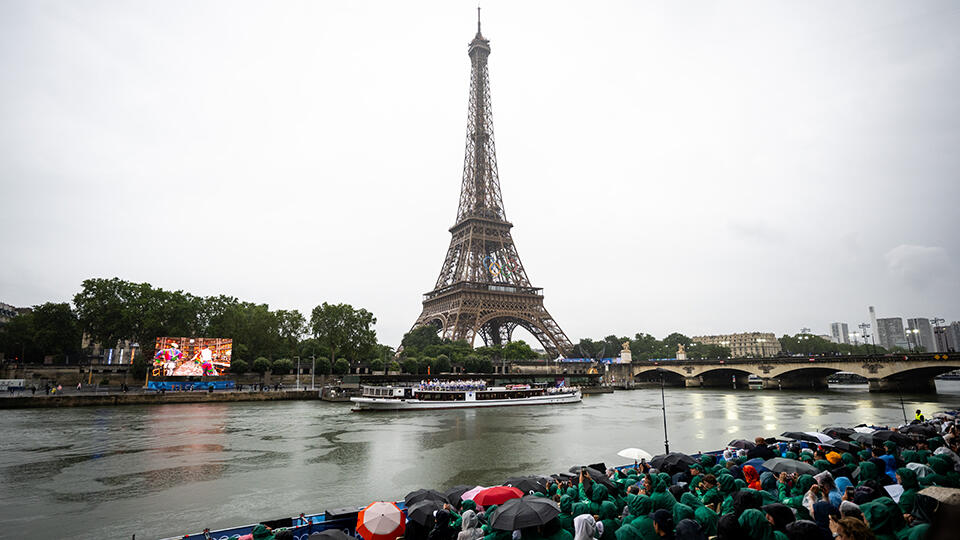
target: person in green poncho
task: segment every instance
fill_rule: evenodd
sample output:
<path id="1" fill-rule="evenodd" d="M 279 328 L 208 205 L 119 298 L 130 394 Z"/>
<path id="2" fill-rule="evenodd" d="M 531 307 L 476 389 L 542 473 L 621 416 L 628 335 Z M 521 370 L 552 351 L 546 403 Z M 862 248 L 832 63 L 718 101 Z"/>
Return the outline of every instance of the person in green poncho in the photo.
<path id="1" fill-rule="evenodd" d="M 649 515 L 653 510 L 652 502 L 647 495 L 639 494 L 629 503 L 630 515 L 623 518 L 623 525 L 629 524 L 639 529 L 643 528 L 641 526 L 645 520 L 649 521 Z M 649 524 L 651 529 L 652 531 L 652 524 Z"/>
<path id="2" fill-rule="evenodd" d="M 607 500 L 602 502 L 599 514 L 600 521 L 603 525 L 603 533 L 598 540 L 616 540 L 616 532 L 620 525 L 618 518 L 618 512 L 615 504 L 611 501 Z"/>
<path id="3" fill-rule="evenodd" d="M 662 476 L 670 477 L 664 473 L 656 475 L 651 475 L 652 486 L 653 490 L 649 497 L 654 511 L 661 509 L 672 511 L 673 507 L 677 502 L 673 494 L 667 491 L 667 483 Z"/>
<path id="4" fill-rule="evenodd" d="M 700 525 L 705 535 L 709 537 L 717 534 L 718 518 L 717 513 L 708 508 L 693 494 L 688 492 L 683 494 L 680 502 L 692 508 L 694 513 L 694 518 Z"/>
<path id="5" fill-rule="evenodd" d="M 861 461 L 859 468 L 859 473 L 857 477 L 858 482 L 858 486 L 862 486 L 868 481 L 877 479 L 879 472 L 877 465 L 869 461 Z"/>
<path id="6" fill-rule="evenodd" d="M 751 508 L 744 511 L 739 517 L 738 522 L 742 530 L 747 534 L 747 538 L 754 540 L 787 540 L 787 536 L 784 533 L 774 530 L 772 525 L 768 520 L 765 513 L 755 508 Z"/>
<path id="7" fill-rule="evenodd" d="M 718 509 L 723 500 L 723 496 L 720 491 L 717 479 L 713 474 L 707 474 L 701 482 L 699 487 L 702 492 L 700 499 L 703 504 L 715 511 Z"/>
<path id="8" fill-rule="evenodd" d="M 689 468 L 689 472 L 691 479 L 687 487 L 689 490 L 695 492 L 697 489 L 698 484 L 699 484 L 703 477 L 703 466 L 699 463 L 693 463 Z"/>
<path id="9" fill-rule="evenodd" d="M 615 535 L 617 540 L 659 540 L 659 537 L 654 529 L 652 520 L 646 517 L 646 522 L 635 528 L 632 524 L 622 526 L 618 529 Z"/>
<path id="10" fill-rule="evenodd" d="M 877 540 L 897 540 L 896 532 L 894 528 L 893 514 L 888 507 L 881 502 L 873 501 L 859 506 L 868 525 L 875 535 Z"/>
<path id="11" fill-rule="evenodd" d="M 792 487 L 789 487 L 787 473 L 782 473 L 779 479 L 778 486 L 778 491 L 780 502 L 796 511 L 798 519 L 810 519 L 811 517 L 807 508 L 803 503 L 804 497 L 810 489 L 816 482 L 812 475 L 806 474 L 799 476 Z"/>
<path id="12" fill-rule="evenodd" d="M 918 484 L 915 471 L 905 467 L 897 469 L 896 474 L 897 483 L 902 486 L 904 490 L 900 497 L 898 504 L 902 514 L 910 514 L 913 510 L 919 485 Z"/>
<path id="13" fill-rule="evenodd" d="M 564 494 L 560 499 L 559 507 L 560 509 L 560 513 L 557 518 L 562 528 L 566 530 L 572 534 L 574 531 L 572 510 L 573 502 L 570 496 Z"/>
<path id="14" fill-rule="evenodd" d="M 695 514 L 693 509 L 689 506 L 680 502 L 674 505 L 672 512 L 673 518 L 675 523 L 678 523 L 684 519 L 695 519 Z"/>

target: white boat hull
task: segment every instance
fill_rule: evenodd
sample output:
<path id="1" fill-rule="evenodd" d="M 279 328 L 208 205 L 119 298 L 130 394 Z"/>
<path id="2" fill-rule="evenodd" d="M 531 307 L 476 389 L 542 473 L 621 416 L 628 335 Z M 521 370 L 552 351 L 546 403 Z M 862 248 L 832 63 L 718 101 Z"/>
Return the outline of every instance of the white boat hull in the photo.
<path id="1" fill-rule="evenodd" d="M 416 399 L 379 398 L 363 397 L 352 397 L 351 401 L 355 404 L 353 411 L 382 411 L 405 410 L 424 410 L 470 408 L 479 408 L 505 406 L 564 404 L 578 403 L 582 401 L 582 393 L 578 391 L 522 398 L 489 400 L 453 401 L 423 401 Z"/>

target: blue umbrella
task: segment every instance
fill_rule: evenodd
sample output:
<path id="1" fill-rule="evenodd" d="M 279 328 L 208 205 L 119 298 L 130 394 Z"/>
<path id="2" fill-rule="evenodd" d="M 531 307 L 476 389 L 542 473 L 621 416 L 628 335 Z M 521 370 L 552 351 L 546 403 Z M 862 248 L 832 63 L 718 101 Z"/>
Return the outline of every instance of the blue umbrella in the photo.
<path id="1" fill-rule="evenodd" d="M 762 465 L 766 461 L 762 458 L 753 458 L 743 463 L 742 466 L 750 465 L 754 467 L 757 472 L 761 473 L 769 470 Z"/>

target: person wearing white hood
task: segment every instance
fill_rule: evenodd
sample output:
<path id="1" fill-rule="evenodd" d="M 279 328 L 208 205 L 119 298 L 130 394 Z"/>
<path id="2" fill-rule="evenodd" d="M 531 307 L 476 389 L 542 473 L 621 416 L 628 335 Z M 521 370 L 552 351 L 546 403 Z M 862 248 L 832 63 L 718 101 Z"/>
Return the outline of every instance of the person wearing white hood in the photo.
<path id="1" fill-rule="evenodd" d="M 602 522 L 597 522 L 593 516 L 589 514 L 582 514 L 574 517 L 574 531 L 575 533 L 574 540 L 593 540 L 603 535 L 603 526 Z"/>

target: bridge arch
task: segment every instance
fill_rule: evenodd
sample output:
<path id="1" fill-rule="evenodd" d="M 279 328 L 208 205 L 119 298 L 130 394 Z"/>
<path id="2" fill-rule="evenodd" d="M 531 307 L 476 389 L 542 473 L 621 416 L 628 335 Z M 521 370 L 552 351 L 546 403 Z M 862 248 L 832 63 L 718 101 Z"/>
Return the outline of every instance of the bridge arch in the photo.
<path id="1" fill-rule="evenodd" d="M 636 382 L 659 382 L 662 373 L 665 384 L 671 386 L 683 386 L 686 376 L 681 370 L 668 366 L 662 366 L 652 365 L 650 366 L 643 366 L 635 370 L 633 374 L 633 380 Z"/>

